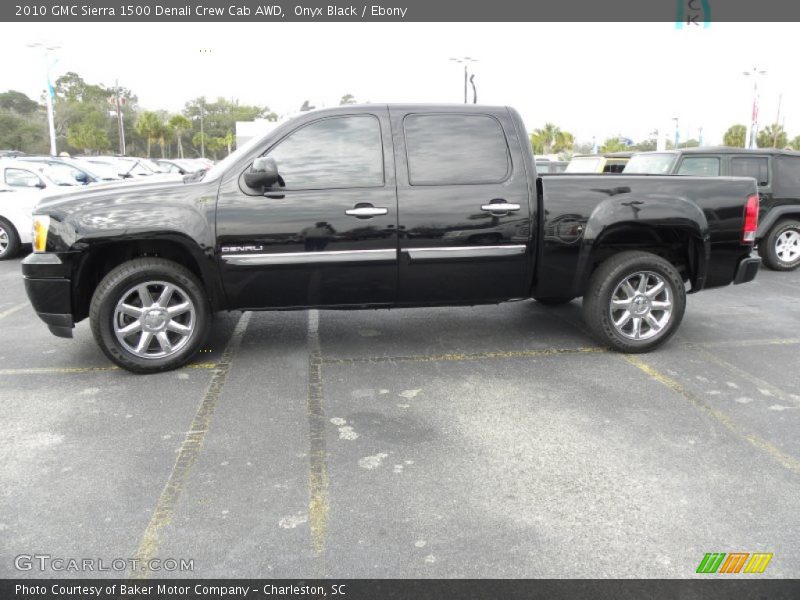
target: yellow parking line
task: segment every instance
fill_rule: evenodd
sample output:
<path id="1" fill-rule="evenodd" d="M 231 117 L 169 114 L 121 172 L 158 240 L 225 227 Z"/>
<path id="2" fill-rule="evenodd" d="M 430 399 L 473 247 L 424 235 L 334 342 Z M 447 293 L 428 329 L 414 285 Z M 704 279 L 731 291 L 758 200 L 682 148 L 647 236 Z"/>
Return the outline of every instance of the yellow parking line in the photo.
<path id="1" fill-rule="evenodd" d="M 538 350 L 502 351 L 475 353 L 459 353 L 432 355 L 387 356 L 342 358 L 323 358 L 323 364 L 349 364 L 407 362 L 434 362 L 467 361 L 491 359 L 526 358 L 570 354 L 584 354 L 609 352 L 607 348 L 601 347 L 580 347 L 576 348 L 551 348 Z"/>
<path id="2" fill-rule="evenodd" d="M 628 362 L 655 380 L 676 392 L 697 408 L 720 423 L 737 436 L 743 439 L 756 448 L 766 453 L 790 471 L 800 474 L 800 461 L 782 451 L 771 443 L 756 435 L 747 432 L 727 414 L 706 404 L 677 381 L 659 371 L 635 355 L 622 355 Z"/>
<path id="3" fill-rule="evenodd" d="M 700 346 L 689 346 L 695 351 L 702 355 L 705 359 L 725 369 L 735 376 L 744 379 L 757 387 L 768 391 L 783 402 L 799 406 L 798 401 L 792 398 L 785 392 L 776 386 L 717 356 L 704 347 Z"/>
<path id="4" fill-rule="evenodd" d="M 173 468 L 157 502 L 136 554 L 139 564 L 145 564 L 157 555 L 160 545 L 160 533 L 171 521 L 189 474 L 198 457 L 218 401 L 221 395 L 233 358 L 241 343 L 252 313 L 246 311 L 240 318 L 217 366 L 217 370 L 212 377 L 207 389 L 181 445 Z M 132 578 L 143 579 L 149 576 L 150 572 L 144 569 L 130 573 Z"/>
<path id="5" fill-rule="evenodd" d="M 117 371 L 122 370 L 117 366 L 98 366 L 96 367 L 53 367 L 4 369 L 0 369 L 0 376 L 47 374 L 74 374 L 100 372 Z M 194 363 L 185 365 L 183 368 L 196 369 L 216 369 L 219 363 L 207 362 L 204 363 Z"/>
<path id="6" fill-rule="evenodd" d="M 8 309 L 0 313 L 0 319 L 2 319 L 13 314 L 29 305 L 26 301 L 22 303 Z"/>

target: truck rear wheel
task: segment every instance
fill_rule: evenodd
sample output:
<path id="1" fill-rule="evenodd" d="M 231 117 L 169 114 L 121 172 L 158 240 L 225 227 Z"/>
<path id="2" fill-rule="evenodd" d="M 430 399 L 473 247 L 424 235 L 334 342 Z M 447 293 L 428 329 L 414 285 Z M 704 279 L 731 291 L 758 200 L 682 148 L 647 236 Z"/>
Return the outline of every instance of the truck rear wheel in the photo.
<path id="1" fill-rule="evenodd" d="M 758 252 L 768 267 L 773 270 L 784 271 L 794 270 L 800 266 L 800 221 L 794 220 L 784 220 L 775 225 L 763 239 L 758 243 Z"/>
<path id="2" fill-rule="evenodd" d="M 584 319 L 594 336 L 600 341 L 619 351 L 630 353 L 640 353 L 649 351 L 662 344 L 675 333 L 683 317 L 686 301 L 685 289 L 681 275 L 672 264 L 660 257 L 649 252 L 621 252 L 602 263 L 592 275 L 587 292 L 583 300 Z"/>
<path id="3" fill-rule="evenodd" d="M 182 366 L 197 352 L 204 341 L 210 326 L 210 310 L 202 285 L 194 274 L 179 264 L 160 258 L 138 258 L 122 264 L 107 274 L 95 290 L 90 307 L 90 319 L 93 335 L 107 357 L 120 367 L 136 373 L 150 373 L 170 370 Z"/>
<path id="4" fill-rule="evenodd" d="M 0 218 L 0 260 L 5 260 L 13 258 L 18 254 L 20 247 L 20 241 L 16 230 L 13 225 L 4 219 Z"/>

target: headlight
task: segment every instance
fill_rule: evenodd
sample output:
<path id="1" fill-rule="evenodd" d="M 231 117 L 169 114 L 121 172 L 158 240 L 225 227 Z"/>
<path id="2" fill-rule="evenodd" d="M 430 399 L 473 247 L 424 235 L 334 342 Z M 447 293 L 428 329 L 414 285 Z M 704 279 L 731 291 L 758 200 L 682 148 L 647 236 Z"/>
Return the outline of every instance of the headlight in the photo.
<path id="1" fill-rule="evenodd" d="M 50 217 L 46 215 L 33 215 L 33 248 L 34 252 L 44 252 L 46 249 L 47 236 L 50 223 Z"/>

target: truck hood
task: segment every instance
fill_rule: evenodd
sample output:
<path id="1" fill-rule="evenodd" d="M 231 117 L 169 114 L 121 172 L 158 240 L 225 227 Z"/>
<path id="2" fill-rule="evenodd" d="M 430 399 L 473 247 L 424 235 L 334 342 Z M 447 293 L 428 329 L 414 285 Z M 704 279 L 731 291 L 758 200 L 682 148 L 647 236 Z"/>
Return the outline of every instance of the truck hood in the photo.
<path id="1" fill-rule="evenodd" d="M 169 180 L 160 179 L 156 181 L 128 181 L 110 182 L 86 186 L 82 186 L 76 190 L 65 191 L 44 197 L 34 209 L 34 213 L 41 214 L 48 214 L 55 216 L 68 214 L 90 205 L 104 204 L 117 206 L 140 200 L 147 197 L 169 194 L 184 186 L 183 179 Z"/>

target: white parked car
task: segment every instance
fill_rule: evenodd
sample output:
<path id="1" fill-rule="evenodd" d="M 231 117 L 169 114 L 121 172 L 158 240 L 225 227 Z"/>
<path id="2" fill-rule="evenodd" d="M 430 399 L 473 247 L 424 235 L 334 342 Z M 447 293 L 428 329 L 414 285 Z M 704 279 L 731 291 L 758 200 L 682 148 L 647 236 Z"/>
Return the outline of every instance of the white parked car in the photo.
<path id="1" fill-rule="evenodd" d="M 10 259 L 17 255 L 22 245 L 32 243 L 32 210 L 40 200 L 42 196 L 41 192 L 0 185 L 0 260 Z"/>

